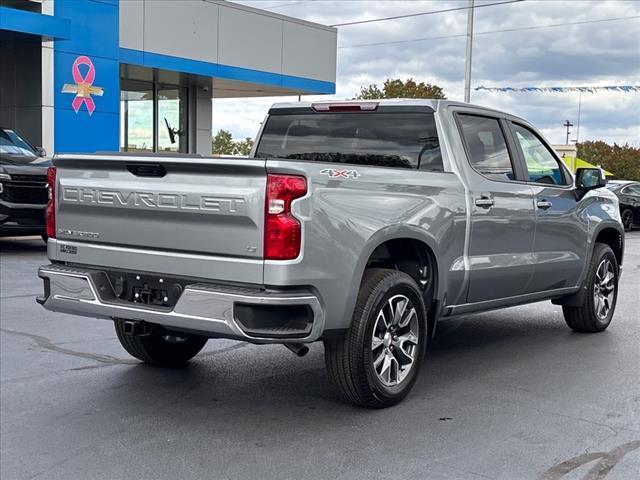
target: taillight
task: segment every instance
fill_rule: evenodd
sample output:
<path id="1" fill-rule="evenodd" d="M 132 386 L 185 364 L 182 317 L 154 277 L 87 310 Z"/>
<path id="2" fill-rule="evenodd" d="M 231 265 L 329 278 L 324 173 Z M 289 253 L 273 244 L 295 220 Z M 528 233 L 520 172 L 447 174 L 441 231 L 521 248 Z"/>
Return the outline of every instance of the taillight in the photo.
<path id="1" fill-rule="evenodd" d="M 56 171 L 56 167 L 53 166 L 48 168 L 47 173 L 47 179 L 49 195 L 49 199 L 47 204 L 45 213 L 46 221 L 46 230 L 48 238 L 56 238 L 55 204 Z"/>
<path id="2" fill-rule="evenodd" d="M 267 175 L 265 219 L 264 254 L 265 259 L 274 260 L 286 260 L 298 257 L 301 246 L 301 222 L 291 214 L 291 204 L 294 199 L 304 196 L 307 192 L 307 183 L 305 177 L 290 175 Z"/>

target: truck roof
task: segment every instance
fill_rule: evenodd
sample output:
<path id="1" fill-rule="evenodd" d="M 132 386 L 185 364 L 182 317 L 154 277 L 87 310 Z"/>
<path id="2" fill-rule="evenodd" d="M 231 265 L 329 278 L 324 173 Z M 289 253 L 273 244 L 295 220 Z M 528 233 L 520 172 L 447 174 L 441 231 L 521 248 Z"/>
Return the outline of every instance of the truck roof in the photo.
<path id="1" fill-rule="evenodd" d="M 348 104 L 377 103 L 382 106 L 402 106 L 406 107 L 411 106 L 427 106 L 436 111 L 441 108 L 445 108 L 451 106 L 461 106 L 474 108 L 501 114 L 513 116 L 509 113 L 475 104 L 449 100 L 422 99 L 402 98 L 395 98 L 393 99 L 359 100 L 341 100 L 337 99 L 316 101 L 310 102 L 306 101 L 296 102 L 285 102 L 273 104 L 270 109 L 289 109 L 296 108 L 307 109 L 312 107 L 312 105 L 325 104 Z"/>

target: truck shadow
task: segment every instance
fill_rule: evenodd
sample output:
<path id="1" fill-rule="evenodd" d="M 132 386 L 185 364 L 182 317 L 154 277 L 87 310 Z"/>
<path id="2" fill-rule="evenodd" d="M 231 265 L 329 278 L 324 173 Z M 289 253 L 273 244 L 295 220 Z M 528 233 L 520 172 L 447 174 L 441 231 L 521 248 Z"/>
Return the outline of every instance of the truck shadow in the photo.
<path id="1" fill-rule="evenodd" d="M 148 409 L 144 405 L 149 398 L 167 408 L 212 407 L 227 409 L 253 408 L 271 415 L 290 417 L 297 409 L 331 411 L 331 416 L 354 415 L 379 415 L 375 411 L 360 409 L 341 402 L 334 393 L 324 368 L 323 346 L 315 343 L 306 357 L 299 359 L 280 346 L 260 346 L 239 343 L 218 350 L 208 348 L 186 367 L 177 369 L 165 369 L 139 364 L 117 368 L 118 399 L 133 408 L 136 404 L 147 413 L 158 412 L 158 408 Z M 591 348 L 595 344 L 606 350 L 611 340 L 606 332 L 599 335 L 582 335 L 571 332 L 565 325 L 560 312 L 552 312 L 546 307 L 535 314 L 520 308 L 463 317 L 442 322 L 439 326 L 436 338 L 431 341 L 425 364 L 415 387 L 405 402 L 419 402 L 442 395 L 450 395 L 460 383 L 473 382 L 476 388 L 514 388 L 524 390 L 538 381 L 544 389 L 545 373 L 557 368 L 558 356 Z M 509 381 L 495 372 L 504 372 L 505 368 L 518 372 L 528 372 L 523 384 L 509 385 Z M 429 413 L 429 404 L 425 402 L 425 414 Z"/>
<path id="2" fill-rule="evenodd" d="M 0 253 L 5 254 L 9 253 L 14 254 L 18 254 L 35 253 L 39 252 L 46 253 L 47 247 L 46 243 L 38 236 L 31 236 L 29 237 L 0 237 Z"/>

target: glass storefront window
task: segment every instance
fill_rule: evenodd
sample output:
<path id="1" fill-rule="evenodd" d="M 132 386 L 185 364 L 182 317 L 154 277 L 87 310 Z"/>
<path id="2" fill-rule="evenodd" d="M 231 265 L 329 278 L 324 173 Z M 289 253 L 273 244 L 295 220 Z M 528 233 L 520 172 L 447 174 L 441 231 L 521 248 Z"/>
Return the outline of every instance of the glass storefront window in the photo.
<path id="1" fill-rule="evenodd" d="M 155 152 L 160 151 L 187 152 L 187 114 L 186 110 L 187 102 L 187 89 L 183 87 L 161 85 L 151 82 L 134 81 L 121 79 L 121 100 L 120 147 L 121 151 L 134 152 Z"/>
<path id="2" fill-rule="evenodd" d="M 186 89 L 178 87 L 158 87 L 158 116 L 157 120 L 158 128 L 158 151 L 166 151 L 183 152 L 187 150 L 184 147 L 186 140 L 186 112 L 184 99 L 186 96 Z"/>
<path id="3" fill-rule="evenodd" d="M 129 82 L 121 89 L 121 106 L 120 110 L 121 120 L 120 147 L 121 151 L 137 152 L 154 151 L 153 105 L 153 85 L 151 84 Z"/>

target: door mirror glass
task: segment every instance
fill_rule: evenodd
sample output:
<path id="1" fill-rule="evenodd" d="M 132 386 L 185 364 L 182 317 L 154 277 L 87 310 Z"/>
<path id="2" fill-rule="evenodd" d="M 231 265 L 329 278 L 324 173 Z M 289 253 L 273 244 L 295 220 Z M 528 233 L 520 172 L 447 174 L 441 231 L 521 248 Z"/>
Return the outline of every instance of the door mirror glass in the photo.
<path id="1" fill-rule="evenodd" d="M 575 185 L 578 190 L 589 190 L 606 186 L 607 181 L 603 170 L 599 168 L 579 168 L 576 173 Z"/>

